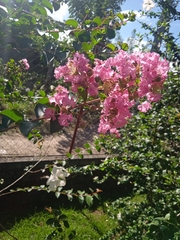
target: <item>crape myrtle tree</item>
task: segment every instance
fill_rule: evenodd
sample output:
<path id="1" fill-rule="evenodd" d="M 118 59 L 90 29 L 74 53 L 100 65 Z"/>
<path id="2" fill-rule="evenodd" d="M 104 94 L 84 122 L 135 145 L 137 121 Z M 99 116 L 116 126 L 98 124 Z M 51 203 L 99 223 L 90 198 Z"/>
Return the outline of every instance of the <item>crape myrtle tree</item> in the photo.
<path id="1" fill-rule="evenodd" d="M 6 131 L 10 128 L 19 128 L 20 132 L 31 140 L 36 139 L 40 136 L 34 129 L 38 126 L 45 120 L 50 122 L 50 128 L 54 131 L 58 131 L 64 127 L 74 124 L 74 131 L 67 158 L 72 158 L 75 139 L 79 127 L 83 125 L 84 115 L 87 111 L 91 113 L 97 111 L 100 119 L 99 123 L 98 132 L 106 136 L 112 135 L 110 141 L 121 136 L 120 129 L 127 125 L 132 118 L 134 110 L 144 113 L 153 108 L 154 103 L 158 102 L 161 98 L 161 90 L 167 77 L 169 67 L 169 63 L 158 54 L 153 52 L 142 53 L 142 52 L 130 54 L 123 50 L 127 50 L 127 44 L 122 44 L 120 49 L 114 44 L 107 41 L 115 38 L 117 32 L 128 20 L 135 21 L 135 14 L 131 13 L 127 14 L 108 12 L 103 16 L 96 16 L 88 19 L 84 18 L 80 22 L 75 19 L 69 19 L 64 23 L 59 25 L 46 15 L 46 8 L 53 10 L 57 4 L 43 0 L 41 1 L 23 2 L 23 6 L 28 5 L 28 10 L 22 10 L 22 6 L 13 10 L 9 7 L 7 12 L 2 9 L 5 18 L 1 22 L 11 21 L 16 26 L 17 24 L 22 25 L 26 23 L 28 28 L 33 26 L 38 33 L 38 29 L 49 34 L 58 41 L 59 34 L 69 29 L 69 42 L 63 45 L 59 42 L 58 47 L 63 47 L 60 53 L 66 53 L 66 57 L 60 62 L 53 62 L 55 69 L 53 72 L 57 81 L 54 84 L 54 91 L 47 96 L 45 92 L 41 91 L 41 98 L 35 101 L 35 116 L 28 119 L 20 110 L 13 108 L 1 111 L 2 121 L 0 124 L 0 131 Z M 92 205 L 93 199 L 100 191 L 98 188 L 90 193 L 85 193 L 85 191 L 79 191 L 73 194 L 73 190 L 66 190 L 62 188 L 66 185 L 66 178 L 78 173 L 90 173 L 94 170 L 108 170 L 108 177 L 115 177 L 114 170 L 118 170 L 118 182 L 122 183 L 126 181 L 126 177 L 130 177 L 129 182 L 136 188 L 136 181 L 140 187 L 143 181 L 132 178 L 142 172 L 145 176 L 149 173 L 146 166 L 141 169 L 136 164 L 131 169 L 131 164 L 125 155 L 120 155 L 118 159 L 112 158 L 108 158 L 97 168 L 93 164 L 80 169 L 74 168 L 66 168 L 59 166 L 59 162 L 50 166 L 51 174 L 47 182 L 48 186 L 34 187 L 22 189 L 18 189 L 17 191 L 27 190 L 28 192 L 35 189 L 55 192 L 55 194 L 58 198 L 61 194 L 66 194 L 71 201 L 74 196 L 78 197 L 80 203 L 86 202 L 88 206 Z M 19 69 L 18 73 L 24 71 L 30 70 L 31 66 L 24 57 L 13 69 Z M 4 85 L 0 85 L 0 96 L 5 99 L 9 93 L 5 93 Z M 8 186 L 0 190 L 0 196 L 5 195 L 8 188 Z M 33 95 L 28 92 L 28 101 L 34 101 Z M 129 219 L 119 226 L 129 227 Z M 85 145 L 87 152 L 92 153 L 91 147 L 87 144 Z M 95 147 L 99 152 L 101 147 L 96 140 Z M 143 157 L 143 162 L 149 162 L 148 156 Z M 11 66 L 5 65 L 8 72 L 12 71 Z M 127 173 L 121 178 L 119 170 Z M 141 155 L 136 150 L 135 154 L 139 160 Z M 12 80 L 10 76 L 5 81 L 11 83 Z M 58 124 L 59 128 L 54 130 L 52 126 L 57 126 Z M 130 211 L 138 209 L 135 205 Z M 100 184 L 102 179 L 95 178 Z M 131 215 L 133 222 L 132 227 L 136 221 Z M 119 209 L 126 209 L 123 204 Z M 132 141 L 133 139 L 128 135 L 128 140 Z M 124 158 L 126 164 L 121 164 Z M 31 171 L 33 167 L 30 167 L 27 172 Z M 49 49 L 52 50 L 51 41 Z M 121 222 L 121 214 L 119 214 L 119 219 Z M 125 234 L 123 230 L 118 233 Z M 16 16 L 19 10 L 20 16 Z M 146 132 L 142 127 L 142 133 Z M 8 2 L 3 0 L 3 4 Z M 144 142 L 146 147 L 148 142 Z M 131 230 L 126 232 L 131 234 Z M 23 15 L 25 20 L 20 17 Z M 140 222 L 146 222 L 144 219 Z M 142 233 L 144 233 L 144 224 Z M 130 236 L 129 239 L 135 239 Z"/>
<path id="2" fill-rule="evenodd" d="M 35 112 L 35 120 L 29 120 L 24 117 L 23 113 L 15 109 L 7 109 L 0 112 L 3 116 L 1 127 L 1 131 L 6 131 L 11 123 L 14 127 L 18 127 L 23 134 L 31 139 L 34 137 L 31 133 L 32 129 L 39 125 L 44 118 L 51 119 L 50 123 L 52 126 L 56 123 L 62 126 L 68 126 L 71 122 L 75 121 L 76 125 L 69 153 L 71 153 L 74 144 L 76 133 L 85 110 L 93 109 L 101 112 L 101 116 L 99 128 L 99 132 L 104 133 L 110 132 L 118 136 L 118 128 L 123 127 L 132 116 L 131 108 L 135 105 L 139 97 L 143 99 L 139 103 L 139 110 L 145 112 L 151 108 L 151 102 L 160 100 L 160 91 L 166 78 L 168 69 L 168 64 L 166 60 L 161 60 L 157 54 L 144 54 L 142 53 L 129 55 L 122 50 L 127 50 L 127 44 L 121 44 L 121 50 L 117 49 L 116 45 L 108 42 L 108 39 L 113 39 L 116 35 L 116 30 L 121 28 L 126 22 L 135 20 L 135 14 L 131 12 L 127 14 L 107 12 L 106 17 L 101 17 L 97 16 L 91 20 L 82 19 L 81 23 L 74 19 L 69 19 L 60 25 L 47 16 L 46 8 L 51 11 L 59 9 L 59 5 L 45 0 L 38 0 L 30 2 L 25 1 L 15 2 L 12 9 L 7 3 L 7 12 L 2 7 L 3 15 L 1 23 L 9 22 L 13 26 L 22 25 L 24 28 L 29 27 L 31 32 L 34 28 L 34 35 L 39 29 L 48 33 L 57 40 L 60 33 L 69 30 L 69 44 L 63 45 L 59 42 L 59 48 L 63 48 L 62 52 L 67 54 L 64 62 L 56 63 L 54 74 L 55 78 L 58 80 L 55 84 L 55 90 L 52 97 L 49 99 L 44 91 L 39 92 L 43 99 L 36 101 Z M 17 96 L 18 87 L 16 87 L 12 96 L 10 88 L 8 93 L 11 98 L 11 102 L 15 101 L 12 97 Z M 1 90 L 1 98 L 6 99 L 5 89 L 8 84 L 3 84 Z M 53 51 L 53 45 L 48 41 L 50 51 Z M 31 91 L 28 96 L 33 98 L 33 94 Z M 5 81 L 11 83 L 11 77 Z M 6 0 L 1 1 L 5 7 Z M 66 86 L 59 86 L 60 82 Z M 7 68 L 10 73 L 12 69 Z M 152 71 L 153 67 L 157 70 Z M 29 69 L 31 68 L 31 62 Z"/>

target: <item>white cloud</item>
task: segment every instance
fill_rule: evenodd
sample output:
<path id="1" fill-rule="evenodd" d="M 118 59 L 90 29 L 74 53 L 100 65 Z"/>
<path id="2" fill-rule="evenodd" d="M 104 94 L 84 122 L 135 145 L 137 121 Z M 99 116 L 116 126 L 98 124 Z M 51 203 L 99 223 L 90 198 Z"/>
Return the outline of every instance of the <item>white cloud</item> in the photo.
<path id="1" fill-rule="evenodd" d="M 52 12 L 54 13 L 49 13 L 51 12 L 47 10 L 48 15 L 54 19 L 55 20 L 63 22 L 63 21 L 68 19 L 69 16 L 68 5 L 63 3 L 59 10 L 57 11 Z"/>

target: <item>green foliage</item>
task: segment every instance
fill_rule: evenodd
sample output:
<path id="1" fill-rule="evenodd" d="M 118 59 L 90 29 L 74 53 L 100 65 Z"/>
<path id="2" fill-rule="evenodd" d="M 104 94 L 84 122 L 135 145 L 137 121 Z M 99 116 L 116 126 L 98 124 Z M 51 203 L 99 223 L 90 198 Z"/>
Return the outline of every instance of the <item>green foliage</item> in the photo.
<path id="1" fill-rule="evenodd" d="M 149 31 L 148 36 L 150 33 L 153 37 L 153 39 L 151 42 L 151 52 L 157 52 L 171 61 L 175 62 L 180 60 L 179 49 L 179 35 L 175 36 L 171 31 L 171 23 L 176 21 L 179 20 L 180 13 L 179 10 L 179 1 L 173 0 L 166 0 L 162 1 L 160 0 L 156 0 L 156 6 L 161 10 L 156 12 L 154 11 L 146 13 L 146 15 L 157 20 L 155 28 L 145 23 L 142 23 L 142 27 L 147 30 Z M 149 39 L 149 36 L 146 37 Z"/>
<path id="2" fill-rule="evenodd" d="M 79 0 L 65 0 L 67 1 L 63 1 L 68 4 L 69 8 L 70 16 L 75 18 L 79 20 L 82 20 L 87 14 L 88 18 L 92 19 L 95 17 L 102 17 L 106 16 L 106 12 L 108 11 L 117 12 L 121 10 L 121 4 L 125 1 L 123 0 L 119 1 L 115 0 L 108 1 L 106 0 L 102 2 L 102 1 L 89 0 L 85 1 Z"/>
<path id="3" fill-rule="evenodd" d="M 115 12 L 121 7 L 117 1 L 82 1 L 67 1 L 70 7 L 71 15 L 77 19 L 70 19 L 63 23 L 57 22 L 47 16 L 47 9 L 51 12 L 59 9 L 60 5 L 59 1 L 38 0 L 34 1 L 12 1 L 2 0 L 1 4 L 7 8 L 7 12 L 0 8 L 0 28 L 1 32 L 0 43 L 4 50 L 3 60 L 5 61 L 5 70 L 1 65 L 0 74 L 0 96 L 3 103 L 12 104 L 10 109 L 1 110 L 2 120 L 0 127 L 0 131 L 5 131 L 12 125 L 19 128 L 23 135 L 37 142 L 41 137 L 38 130 L 33 130 L 41 123 L 48 101 L 47 94 L 51 82 L 54 67 L 65 63 L 67 58 L 76 51 L 83 52 L 93 62 L 94 58 L 106 59 L 114 54 L 119 47 L 127 52 L 129 46 L 125 43 L 113 44 L 109 41 L 114 39 L 117 31 L 124 25 L 124 19 L 135 21 L 135 13 L 124 14 Z M 170 73 L 161 102 L 155 103 L 149 114 L 138 113 L 136 108 L 132 110 L 134 116 L 127 126 L 120 130 L 121 140 L 108 136 L 103 136 L 95 140 L 96 151 L 104 150 L 110 156 L 97 167 L 93 164 L 84 168 L 74 169 L 73 174 L 91 174 L 98 185 L 110 178 L 116 180 L 118 185 L 129 188 L 129 197 L 120 198 L 110 204 L 109 209 L 110 216 L 117 220 L 120 225 L 100 238 L 109 239 L 115 238 L 126 239 L 154 239 L 158 240 L 165 239 L 178 239 L 180 234 L 179 230 L 180 224 L 179 214 L 180 204 L 179 198 L 180 188 L 179 166 L 180 156 L 180 140 L 179 131 L 180 119 L 179 115 L 180 103 L 180 83 L 178 74 Z M 14 60 L 5 58 L 14 49 L 21 50 L 21 58 L 32 52 L 37 56 L 32 61 L 39 71 L 40 65 L 44 70 L 44 88 L 27 90 L 23 81 L 25 77 L 22 66 L 17 63 L 19 56 Z M 48 235 L 47 239 L 63 237 L 65 229 L 69 229 L 70 225 L 66 215 L 58 210 L 48 210 L 52 216 L 45 222 L 52 228 L 52 232 Z M 89 194 L 81 190 L 75 194 L 72 189 L 63 191 L 60 187 L 55 193 L 57 198 L 63 193 L 71 202 L 76 196 L 81 204 L 85 203 L 88 207 L 92 206 L 94 197 L 98 198 L 98 188 Z M 34 111 L 36 119 L 28 119 L 23 112 L 15 108 L 15 102 L 20 103 L 25 99 L 35 105 Z M 171 35 L 165 35 L 163 40 L 167 40 L 167 55 L 171 56 L 174 45 L 174 40 Z M 57 120 L 50 122 L 50 131 L 53 133 L 62 129 Z M 43 186 L 17 189 L 18 191 L 44 190 L 48 191 L 47 187 Z M 83 88 L 78 90 L 82 101 L 86 102 L 87 95 Z M 68 40 L 59 40 L 60 33 L 64 33 L 70 29 Z M 145 196 L 142 201 L 133 201 L 140 193 Z M 85 150 L 92 155 L 90 144 L 84 144 Z M 68 234 L 68 239 L 75 238 L 75 230 Z M 75 150 L 78 156 L 84 158 L 79 148 Z M 158 23 L 164 28 L 169 27 L 166 23 Z M 100 93 L 100 99 L 105 99 L 106 95 Z M 102 174 L 94 176 L 95 170 Z M 169 14 L 166 6 L 164 14 Z M 109 3 L 113 9 L 109 11 Z M 42 36 L 39 32 L 45 32 Z M 77 11 L 77 3 L 79 8 Z M 41 98 L 37 100 L 37 96 Z"/>
<path id="4" fill-rule="evenodd" d="M 107 136 L 96 139 L 96 144 L 97 148 L 104 148 L 110 156 L 103 163 L 99 165 L 98 169 L 104 173 L 102 178 L 96 176 L 95 181 L 99 183 L 105 182 L 109 178 L 115 179 L 119 185 L 128 186 L 132 189 L 131 196 L 137 196 L 140 194 L 145 194 L 146 198 L 139 202 L 134 202 L 132 197 L 128 197 L 117 199 L 110 207 L 109 211 L 112 217 L 116 218 L 118 213 L 120 213 L 119 227 L 109 234 L 113 235 L 120 236 L 120 239 L 154 239 L 158 240 L 165 239 L 179 239 L 180 234 L 179 230 L 180 224 L 179 213 L 180 205 L 179 196 L 180 180 L 179 176 L 180 168 L 179 164 L 180 158 L 180 137 L 179 133 L 180 121 L 179 108 L 180 110 L 179 91 L 179 87 L 180 81 L 177 73 L 170 73 L 169 78 L 166 82 L 162 99 L 159 103 L 155 103 L 152 109 L 149 113 L 137 113 L 136 109 L 133 108 L 134 116 L 127 126 L 120 130 L 121 136 L 120 140 Z M 105 235 L 102 239 L 108 239 L 109 235 Z"/>
<path id="5" fill-rule="evenodd" d="M 65 228 L 69 228 L 70 227 L 68 222 L 67 220 L 67 216 L 61 212 L 62 211 L 55 209 L 50 209 L 52 208 L 48 209 L 47 209 L 50 213 L 52 216 L 46 222 L 47 225 L 52 226 L 50 227 L 54 230 L 45 238 L 48 239 L 54 239 L 54 237 L 58 238 L 59 237 L 63 238 L 63 236 L 65 237 L 64 233 Z M 76 235 L 76 231 L 74 230 L 70 232 L 68 236 L 68 239 L 73 239 L 75 236 Z"/>

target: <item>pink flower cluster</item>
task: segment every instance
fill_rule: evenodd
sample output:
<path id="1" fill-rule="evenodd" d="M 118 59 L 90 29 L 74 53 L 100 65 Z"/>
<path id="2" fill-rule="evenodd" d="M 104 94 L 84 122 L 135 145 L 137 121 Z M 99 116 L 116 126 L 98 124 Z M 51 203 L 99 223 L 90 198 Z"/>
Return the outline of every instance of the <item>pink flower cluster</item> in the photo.
<path id="1" fill-rule="evenodd" d="M 141 98 L 146 99 L 138 107 L 139 111 L 146 112 L 152 107 L 151 102 L 155 101 L 159 101 L 161 97 L 160 91 L 167 76 L 169 68 L 169 63 L 165 60 L 161 59 L 157 53 L 139 53 L 129 54 L 123 51 L 119 51 L 119 53 L 114 57 L 112 57 L 104 61 L 96 60 L 95 62 L 95 66 L 93 70 L 94 76 L 102 81 L 102 86 L 104 91 L 107 96 L 103 104 L 103 108 L 98 131 L 101 133 L 105 133 L 110 130 L 110 133 L 115 133 L 119 138 L 118 128 L 123 127 L 131 117 L 130 108 L 135 104 L 137 100 Z"/>
<path id="2" fill-rule="evenodd" d="M 20 62 L 21 62 L 23 66 L 27 71 L 30 67 L 30 66 L 27 59 L 22 59 Z"/>
<path id="3" fill-rule="evenodd" d="M 55 105 L 56 107 L 57 105 L 60 110 L 61 111 L 57 114 L 58 118 L 58 121 L 61 126 L 67 126 L 73 121 L 73 117 L 69 110 L 71 107 L 74 108 L 76 104 L 75 100 L 71 97 L 69 91 L 65 88 L 59 85 L 56 89 L 55 95 L 51 97 L 50 95 L 49 100 L 50 103 Z M 51 118 L 52 120 L 56 120 L 55 113 L 54 109 L 48 108 L 45 111 L 45 115 L 43 116 L 47 119 Z"/>
<path id="4" fill-rule="evenodd" d="M 79 88 L 83 88 L 89 96 L 98 97 L 98 91 L 103 90 L 106 96 L 105 100 L 102 103 L 102 112 L 98 131 L 104 134 L 108 132 L 116 134 L 119 138 L 118 128 L 123 127 L 128 121 L 128 119 L 132 117 L 130 110 L 138 100 L 142 99 L 141 103 L 138 107 L 139 111 L 145 112 L 152 107 L 150 102 L 159 101 L 161 97 L 160 91 L 167 76 L 169 68 L 169 63 L 165 60 L 161 59 L 157 53 L 137 53 L 129 54 L 121 50 L 113 57 L 111 57 L 104 61 L 97 59 L 95 60 L 93 69 L 90 65 L 89 61 L 83 54 L 75 53 L 73 59 L 68 59 L 66 66 L 61 66 L 55 69 L 55 78 L 58 79 L 62 78 L 66 82 L 71 83 L 71 90 L 78 96 Z M 72 116 L 68 112 L 67 108 L 69 107 L 74 108 L 76 103 L 71 97 L 70 99 L 68 90 L 60 86 L 56 90 L 54 96 L 49 98 L 50 102 L 59 106 L 61 110 L 60 112 L 59 123 L 65 126 L 72 121 Z"/>
<path id="5" fill-rule="evenodd" d="M 97 96 L 98 92 L 98 85 L 93 75 L 93 71 L 89 63 L 89 60 L 82 54 L 78 54 L 80 53 L 76 52 L 73 59 L 68 59 L 67 65 L 63 66 L 59 66 L 59 67 L 55 69 L 55 78 L 58 79 L 63 78 L 65 83 L 66 82 L 70 82 L 72 85 L 72 91 L 76 93 L 77 93 L 79 88 L 81 88 L 85 89 L 90 96 Z"/>

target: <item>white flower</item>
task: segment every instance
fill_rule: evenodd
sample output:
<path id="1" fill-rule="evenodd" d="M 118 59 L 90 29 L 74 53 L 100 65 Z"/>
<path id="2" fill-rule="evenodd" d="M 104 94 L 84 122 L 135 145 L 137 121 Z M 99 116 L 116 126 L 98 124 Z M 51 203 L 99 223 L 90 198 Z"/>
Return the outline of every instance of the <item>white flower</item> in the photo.
<path id="1" fill-rule="evenodd" d="M 143 6 L 143 10 L 149 11 L 155 7 L 155 3 L 151 0 L 144 0 L 143 3 L 142 8 Z"/>
<path id="2" fill-rule="evenodd" d="M 122 220 L 122 216 L 120 211 L 117 215 L 117 220 L 120 220 L 118 221 Z"/>
<path id="3" fill-rule="evenodd" d="M 52 191 L 54 191 L 58 188 L 56 187 L 62 187 L 66 185 L 66 177 L 68 177 L 70 175 L 66 169 L 62 167 L 58 167 L 55 165 L 54 165 L 52 170 L 51 175 L 49 178 L 47 182 L 47 185 L 49 185 L 49 189 Z"/>

